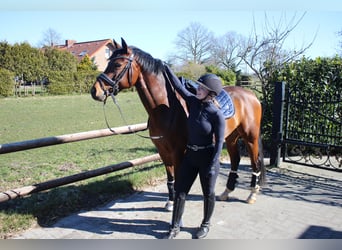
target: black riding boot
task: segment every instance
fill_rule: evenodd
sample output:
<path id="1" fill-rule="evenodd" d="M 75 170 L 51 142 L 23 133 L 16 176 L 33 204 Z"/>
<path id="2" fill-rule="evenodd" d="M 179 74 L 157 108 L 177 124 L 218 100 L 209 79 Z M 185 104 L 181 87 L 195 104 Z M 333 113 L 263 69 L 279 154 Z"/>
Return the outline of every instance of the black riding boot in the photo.
<path id="1" fill-rule="evenodd" d="M 172 223 L 169 231 L 167 236 L 164 238 L 168 239 L 172 239 L 176 237 L 180 231 L 180 223 L 184 210 L 186 193 L 180 193 L 175 199 L 172 217 Z"/>
<path id="2" fill-rule="evenodd" d="M 213 194 L 207 197 L 204 197 L 204 217 L 200 227 L 196 235 L 197 238 L 200 239 L 205 238 L 207 235 L 209 231 L 210 224 L 210 220 L 214 210 L 215 202 L 215 194 Z"/>

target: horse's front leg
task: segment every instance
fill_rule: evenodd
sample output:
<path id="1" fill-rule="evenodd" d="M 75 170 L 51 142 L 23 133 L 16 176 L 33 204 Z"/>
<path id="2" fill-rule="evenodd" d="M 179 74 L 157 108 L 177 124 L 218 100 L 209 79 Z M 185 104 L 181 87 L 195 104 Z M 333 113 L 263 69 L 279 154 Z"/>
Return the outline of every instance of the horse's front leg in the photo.
<path id="1" fill-rule="evenodd" d="M 172 211 L 173 209 L 173 203 L 175 195 L 174 182 L 175 184 L 174 171 L 174 167 L 169 165 L 165 165 L 167 176 L 167 181 L 168 195 L 168 199 L 165 205 L 165 209 L 168 211 Z"/>

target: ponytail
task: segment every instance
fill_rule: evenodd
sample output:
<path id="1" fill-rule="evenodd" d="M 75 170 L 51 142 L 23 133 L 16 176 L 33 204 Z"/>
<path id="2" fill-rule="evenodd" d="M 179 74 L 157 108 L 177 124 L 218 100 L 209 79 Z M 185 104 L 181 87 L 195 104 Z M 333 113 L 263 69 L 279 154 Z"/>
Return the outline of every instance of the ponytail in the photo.
<path id="1" fill-rule="evenodd" d="M 215 106 L 219 109 L 221 109 L 221 107 L 219 103 L 216 99 L 215 96 L 216 98 L 216 93 L 212 91 L 209 93 L 209 95 L 211 98 Z"/>

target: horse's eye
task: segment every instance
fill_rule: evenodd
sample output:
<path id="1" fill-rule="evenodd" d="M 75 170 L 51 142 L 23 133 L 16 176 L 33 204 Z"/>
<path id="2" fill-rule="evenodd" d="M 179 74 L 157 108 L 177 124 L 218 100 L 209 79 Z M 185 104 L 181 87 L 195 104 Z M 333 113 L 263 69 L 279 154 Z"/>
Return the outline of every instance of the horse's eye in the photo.
<path id="1" fill-rule="evenodd" d="M 114 65 L 114 68 L 120 68 L 121 66 L 121 64 L 119 63 L 114 63 L 113 67 Z"/>

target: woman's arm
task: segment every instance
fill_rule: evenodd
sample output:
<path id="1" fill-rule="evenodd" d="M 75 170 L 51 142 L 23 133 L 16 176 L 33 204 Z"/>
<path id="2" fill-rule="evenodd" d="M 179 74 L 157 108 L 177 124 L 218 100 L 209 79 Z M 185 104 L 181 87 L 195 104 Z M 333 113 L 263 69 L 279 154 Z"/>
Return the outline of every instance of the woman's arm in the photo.
<path id="1" fill-rule="evenodd" d="M 178 78 L 171 70 L 165 63 L 166 74 L 170 80 L 171 85 L 175 88 L 178 93 L 186 100 L 189 98 L 196 96 L 189 91 L 188 91 Z"/>
<path id="2" fill-rule="evenodd" d="M 223 115 L 221 111 L 219 110 L 218 109 L 217 113 L 214 130 L 215 142 L 214 149 L 214 153 L 213 158 L 211 163 L 212 167 L 217 161 L 218 163 L 219 159 L 222 149 L 222 147 L 224 140 L 225 124 L 225 120 Z"/>

